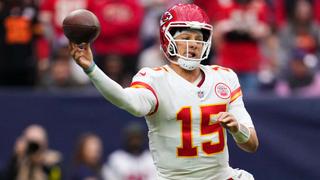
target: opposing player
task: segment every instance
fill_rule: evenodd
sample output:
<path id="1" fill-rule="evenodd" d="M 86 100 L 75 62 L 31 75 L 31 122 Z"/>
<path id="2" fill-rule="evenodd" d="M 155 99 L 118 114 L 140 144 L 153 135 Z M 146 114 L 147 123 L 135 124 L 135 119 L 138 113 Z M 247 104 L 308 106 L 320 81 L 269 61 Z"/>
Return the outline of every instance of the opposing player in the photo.
<path id="1" fill-rule="evenodd" d="M 255 152 L 258 146 L 258 141 L 252 120 L 244 106 L 239 82 L 236 74 L 230 69 L 218 66 L 206 66 L 199 64 L 202 60 L 207 58 L 210 50 L 212 33 L 212 26 L 208 24 L 208 18 L 204 11 L 193 4 L 179 4 L 171 8 L 163 14 L 160 26 L 161 47 L 169 63 L 165 66 L 153 69 L 147 68 L 141 69 L 133 79 L 131 87 L 123 88 L 104 74 L 94 63 L 89 45 L 85 45 L 84 49 L 79 48 L 74 44 L 70 44 L 70 51 L 73 57 L 88 75 L 96 87 L 107 100 L 119 107 L 126 110 L 136 116 L 145 116 L 149 131 L 149 145 L 157 171 L 158 180 L 179 180 L 183 179 L 194 180 L 220 180 L 235 179 L 248 180 L 253 179 L 253 175 L 243 170 L 230 168 L 228 161 L 227 132 L 231 134 L 239 147 L 247 152 Z"/>

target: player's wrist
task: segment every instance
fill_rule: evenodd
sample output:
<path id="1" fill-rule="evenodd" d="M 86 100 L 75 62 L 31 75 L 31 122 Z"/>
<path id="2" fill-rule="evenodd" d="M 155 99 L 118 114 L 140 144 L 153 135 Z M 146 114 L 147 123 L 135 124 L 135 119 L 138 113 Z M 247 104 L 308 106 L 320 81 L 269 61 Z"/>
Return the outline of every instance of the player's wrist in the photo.
<path id="1" fill-rule="evenodd" d="M 236 132 L 230 132 L 234 139 L 238 144 L 242 144 L 248 142 L 250 138 L 251 132 L 250 134 L 250 129 L 246 126 L 240 123 L 238 125 L 238 131 Z"/>
<path id="2" fill-rule="evenodd" d="M 85 68 L 83 68 L 84 72 L 87 74 L 91 73 L 94 69 L 96 65 L 94 61 L 91 61 L 91 65 L 90 63 L 89 67 Z"/>

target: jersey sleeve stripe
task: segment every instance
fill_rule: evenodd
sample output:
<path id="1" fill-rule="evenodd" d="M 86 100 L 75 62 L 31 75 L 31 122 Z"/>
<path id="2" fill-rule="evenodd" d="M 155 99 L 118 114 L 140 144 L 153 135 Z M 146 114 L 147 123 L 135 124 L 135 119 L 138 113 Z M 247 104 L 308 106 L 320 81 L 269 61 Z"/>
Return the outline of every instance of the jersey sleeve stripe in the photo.
<path id="1" fill-rule="evenodd" d="M 242 95 L 242 92 L 240 87 L 238 88 L 231 93 L 231 98 L 230 103 L 231 103 L 236 100 L 236 99 Z"/>
<path id="2" fill-rule="evenodd" d="M 151 115 L 155 113 L 156 112 L 157 112 L 159 104 L 159 101 L 157 96 L 153 88 L 149 85 L 143 82 L 136 81 L 136 82 L 131 83 L 131 86 L 129 87 L 134 88 L 143 88 L 147 89 L 151 91 L 155 97 L 157 102 L 156 101 L 156 105 L 154 111 L 151 112 L 147 115 Z"/>

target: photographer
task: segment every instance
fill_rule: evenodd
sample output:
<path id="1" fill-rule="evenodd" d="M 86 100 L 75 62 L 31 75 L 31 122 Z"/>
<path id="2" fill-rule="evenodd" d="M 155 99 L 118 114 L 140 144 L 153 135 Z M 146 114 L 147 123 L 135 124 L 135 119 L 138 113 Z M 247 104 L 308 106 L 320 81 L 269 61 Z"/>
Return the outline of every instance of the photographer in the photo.
<path id="1" fill-rule="evenodd" d="M 13 156 L 8 165 L 5 175 L 5 179 L 10 180 L 61 180 L 61 170 L 58 165 L 61 160 L 60 153 L 48 149 L 47 133 L 44 128 L 38 125 L 29 125 L 24 131 L 21 137 L 18 138 L 15 144 Z"/>

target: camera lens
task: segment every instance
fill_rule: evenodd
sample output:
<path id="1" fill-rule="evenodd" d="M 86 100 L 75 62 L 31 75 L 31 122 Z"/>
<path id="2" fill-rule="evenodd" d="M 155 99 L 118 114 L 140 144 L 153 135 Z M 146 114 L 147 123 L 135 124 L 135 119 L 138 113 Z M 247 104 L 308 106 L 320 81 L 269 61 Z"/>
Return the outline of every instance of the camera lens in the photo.
<path id="1" fill-rule="evenodd" d="M 40 145 L 36 142 L 30 141 L 29 143 L 28 141 L 26 152 L 27 155 L 30 155 L 35 153 L 40 149 Z"/>

